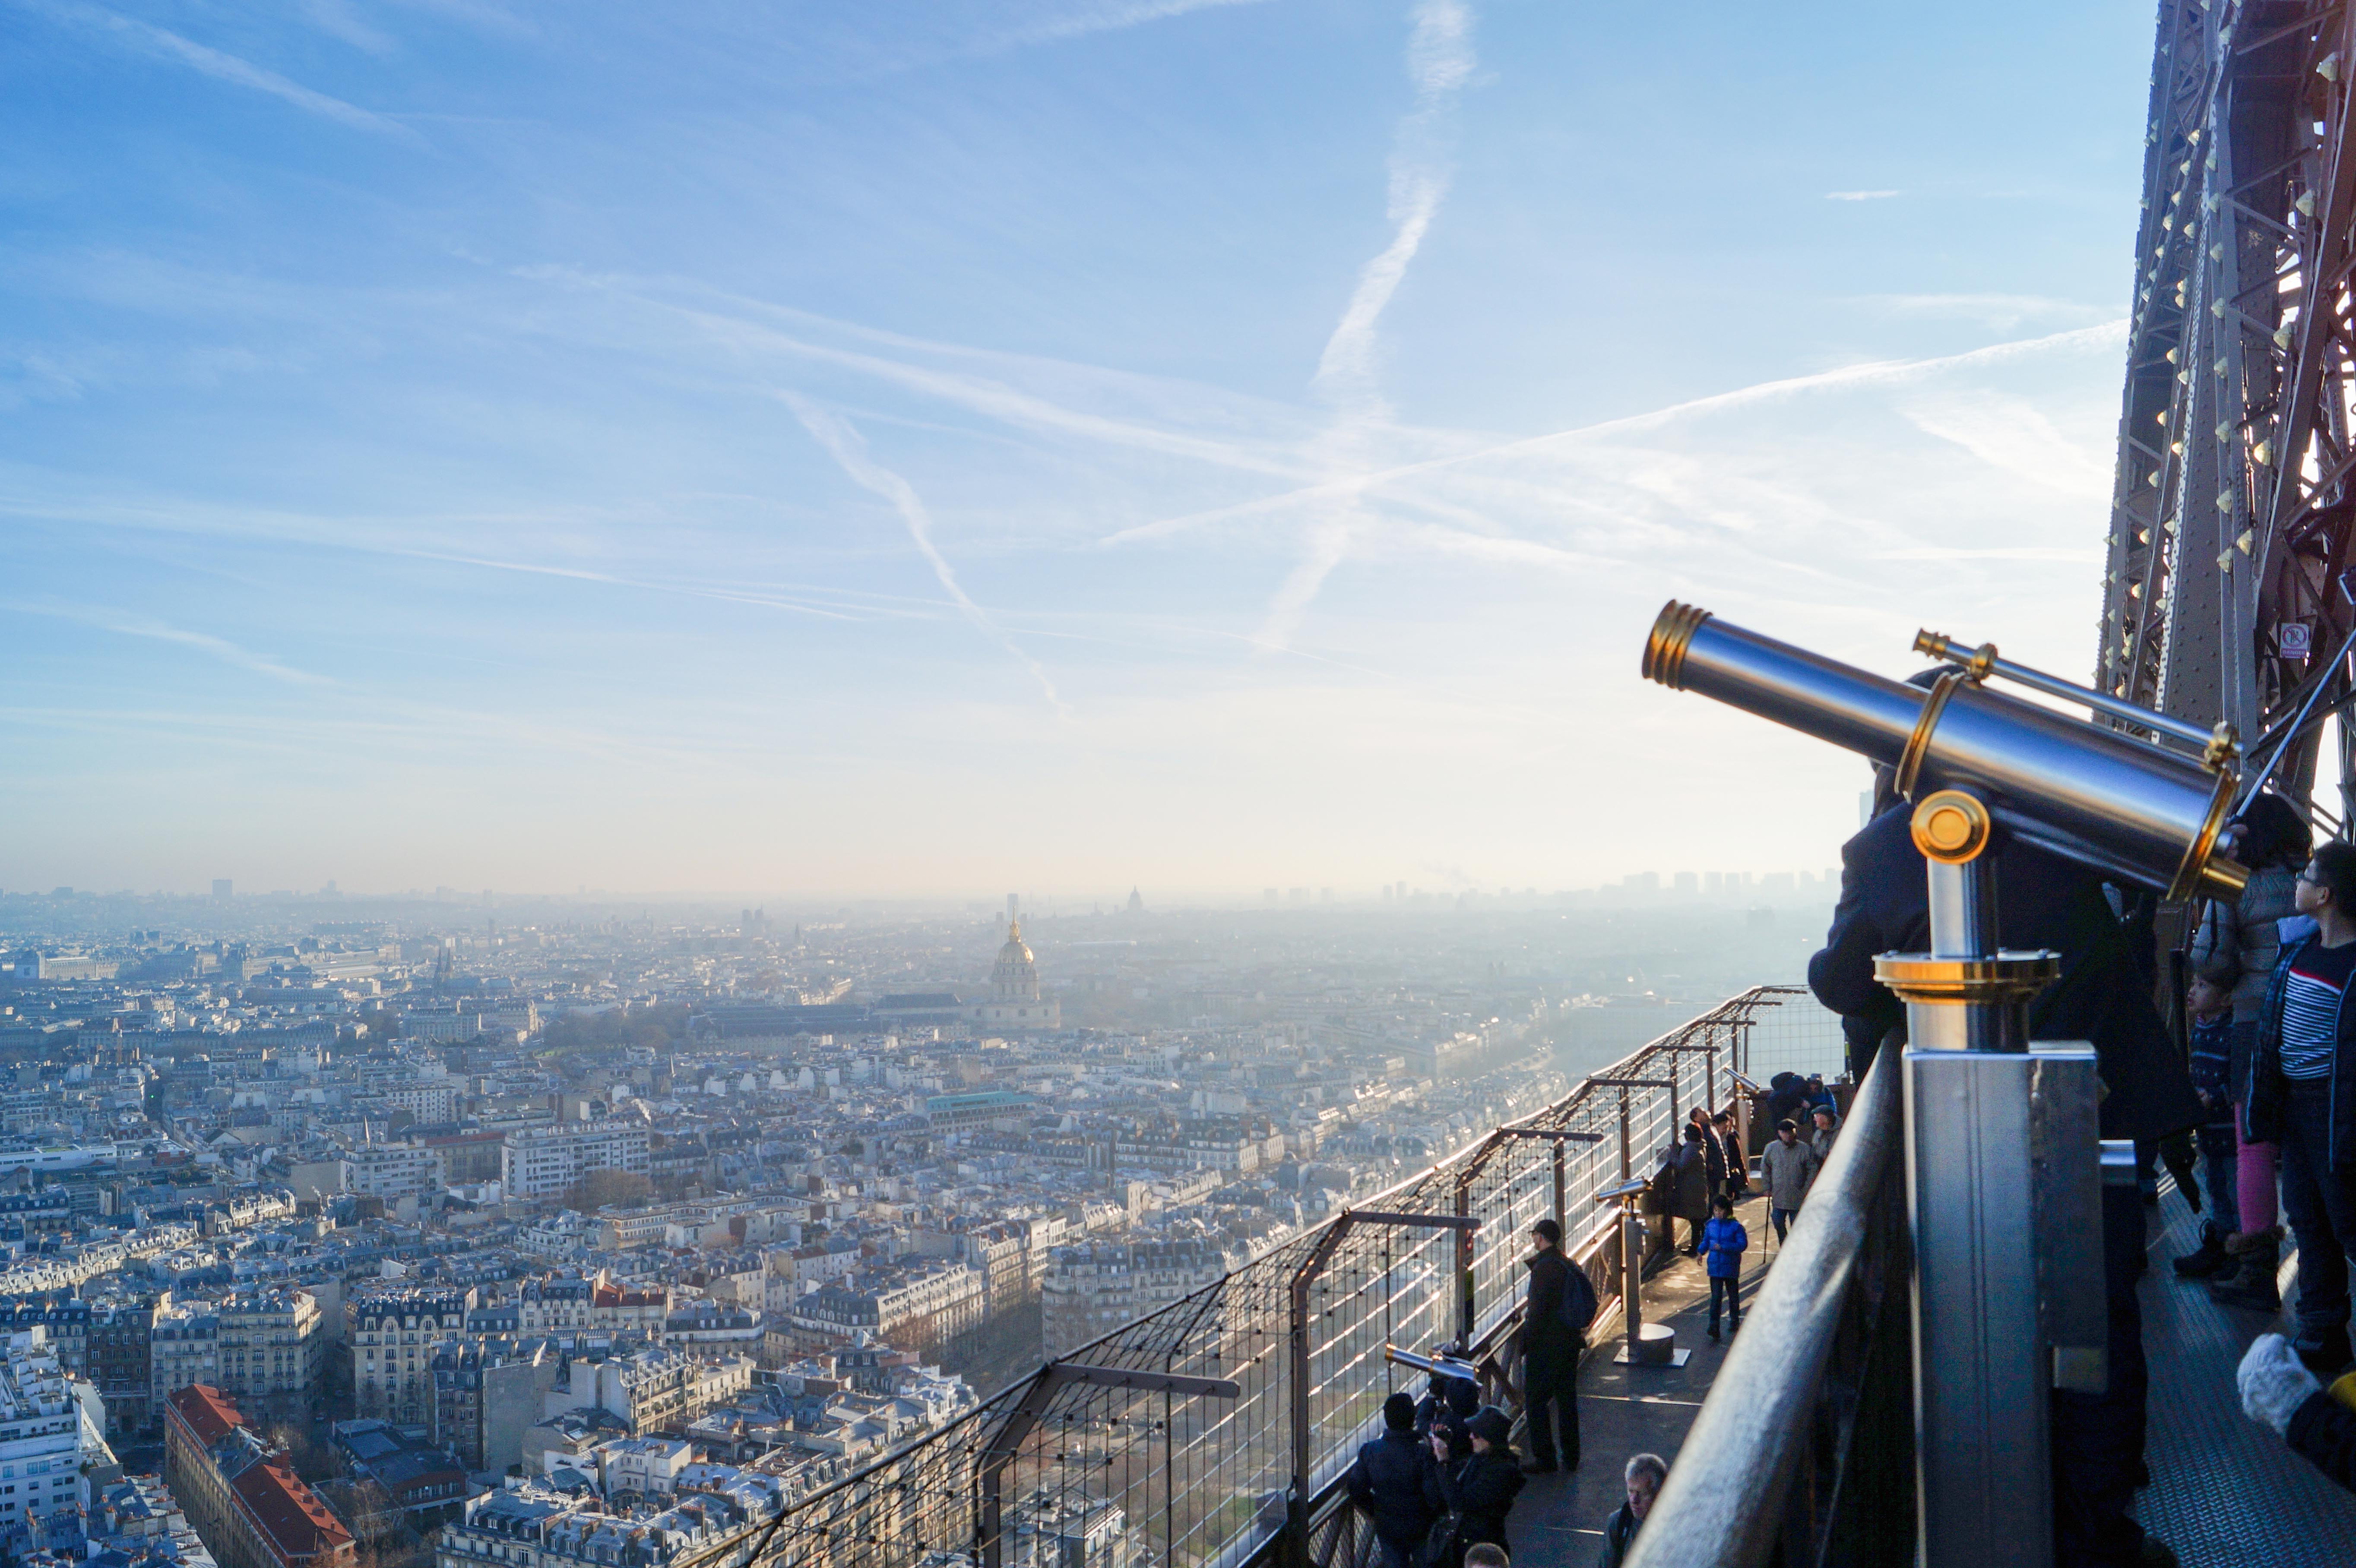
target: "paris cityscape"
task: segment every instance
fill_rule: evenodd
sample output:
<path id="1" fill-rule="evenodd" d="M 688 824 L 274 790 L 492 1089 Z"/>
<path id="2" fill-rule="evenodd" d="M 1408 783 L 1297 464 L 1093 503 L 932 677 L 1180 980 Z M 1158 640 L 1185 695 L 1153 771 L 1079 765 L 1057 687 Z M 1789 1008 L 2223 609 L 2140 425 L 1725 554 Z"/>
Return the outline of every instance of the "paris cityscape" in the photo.
<path id="1" fill-rule="evenodd" d="M 2356 6 L 2328 0 L 1988 0 L 1979 6 L 1608 6 L 1561 0 L 0 0 L 0 1568 L 2111 1568 L 2356 1559 L 2356 1020 L 2331 906 L 2356 901 Z"/>
<path id="2" fill-rule="evenodd" d="M 316 1530 L 384 1563 L 450 1552 L 543 1496 L 693 1497 L 707 1529 L 743 1530 L 958 1418 L 1037 1367 L 1195 1293 L 1358 1201 L 1562 1096 L 1572 1083 L 1765 974 L 1796 977 L 1828 912 L 1818 875 L 1668 874 L 1574 893 L 1270 892 L 1230 909 L 1067 899 L 928 910 L 637 907 L 506 895 L 240 894 L 230 879 L 191 896 L 0 891 L 0 1295 L 42 1348 L 11 1362 L 20 1413 L 80 1405 L 89 1418 L 24 1451 L 65 1477 L 97 1477 L 90 1538 L 154 1528 L 154 1453 L 324 1499 Z M 593 1530 L 549 1547 L 552 1561 L 598 1562 Z M 1838 1038 L 1818 1028 L 1811 1063 L 1833 1064 Z"/>

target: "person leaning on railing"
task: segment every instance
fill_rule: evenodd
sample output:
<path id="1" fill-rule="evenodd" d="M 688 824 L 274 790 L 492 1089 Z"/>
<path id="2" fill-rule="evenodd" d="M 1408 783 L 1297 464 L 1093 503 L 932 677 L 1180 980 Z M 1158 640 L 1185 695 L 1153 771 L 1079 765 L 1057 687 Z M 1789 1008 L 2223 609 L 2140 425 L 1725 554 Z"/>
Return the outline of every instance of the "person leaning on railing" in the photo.
<path id="1" fill-rule="evenodd" d="M 1418 1559 L 1434 1523 L 1446 1509 L 1439 1481 L 1439 1462 L 1416 1435 L 1417 1405 L 1411 1394 L 1395 1392 L 1383 1406 L 1386 1427 L 1383 1436 L 1363 1445 L 1344 1480 L 1350 1496 L 1367 1514 L 1384 1555 L 1385 1568 L 1419 1568 Z"/>

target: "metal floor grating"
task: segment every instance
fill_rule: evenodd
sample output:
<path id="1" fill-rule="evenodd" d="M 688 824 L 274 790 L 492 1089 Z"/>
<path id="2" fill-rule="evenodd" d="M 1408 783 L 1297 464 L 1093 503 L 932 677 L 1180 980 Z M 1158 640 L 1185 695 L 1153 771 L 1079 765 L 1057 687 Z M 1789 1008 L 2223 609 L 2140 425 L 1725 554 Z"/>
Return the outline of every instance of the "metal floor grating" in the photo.
<path id="1" fill-rule="evenodd" d="M 2136 1515 L 2190 1568 L 2222 1568 L 2227 1564 L 2356 1564 L 2356 1495 L 2341 1489 L 2242 1412 L 2234 1371 L 2250 1341 L 2270 1328 L 2287 1332 L 2287 1322 L 2215 1305 L 2203 1283 L 2177 1280 L 2169 1261 L 2199 1245 L 2201 1226 L 2171 1183 L 2164 1180 L 2160 1210 L 2149 1221 L 2148 1268 L 2139 1289 L 2149 1379 L 2147 1461 L 2154 1480 L 2138 1497 Z"/>

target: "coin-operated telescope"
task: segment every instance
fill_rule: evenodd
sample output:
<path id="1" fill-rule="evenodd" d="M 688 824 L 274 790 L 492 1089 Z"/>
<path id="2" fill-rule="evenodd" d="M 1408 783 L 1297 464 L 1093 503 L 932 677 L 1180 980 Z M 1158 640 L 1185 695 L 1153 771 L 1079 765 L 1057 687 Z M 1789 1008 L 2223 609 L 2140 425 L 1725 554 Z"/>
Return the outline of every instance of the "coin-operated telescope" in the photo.
<path id="1" fill-rule="evenodd" d="M 1642 674 L 1674 689 L 1694 690 L 1887 764 L 1912 810 L 1911 837 L 1927 862 L 1931 952 L 1878 955 L 1876 976 L 1907 1004 L 1909 1043 L 1902 1056 L 1912 1253 L 1919 1562 L 1929 1567 L 2049 1564 L 2053 1554 L 2048 1392 L 2106 1387 L 2097 1078 L 2091 1046 L 2028 1041 L 2028 1005 L 2060 973 L 2059 955 L 1997 950 L 1996 853 L 2008 836 L 2170 900 L 2237 897 L 2248 876 L 2219 846 L 2238 784 L 2238 747 L 2229 725 L 2205 730 L 2002 659 L 1993 645 L 1968 649 L 1936 633 L 1920 633 L 1913 646 L 1947 665 L 1926 688 L 1889 679 L 1728 624 L 1674 601 L 1657 616 L 1644 649 Z M 2085 720 L 1992 688 L 1999 680 L 2089 709 Z"/>

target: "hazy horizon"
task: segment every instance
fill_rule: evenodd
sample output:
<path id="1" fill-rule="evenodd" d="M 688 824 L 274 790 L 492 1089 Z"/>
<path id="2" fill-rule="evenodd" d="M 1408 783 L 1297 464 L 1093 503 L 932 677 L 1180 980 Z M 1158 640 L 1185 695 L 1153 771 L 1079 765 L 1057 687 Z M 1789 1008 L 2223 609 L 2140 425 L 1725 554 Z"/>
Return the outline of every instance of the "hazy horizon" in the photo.
<path id="1" fill-rule="evenodd" d="M 236 13 L 176 0 L 4 4 L 11 256 L 0 272 L 0 528 L 10 694 L 0 701 L 0 887 L 250 888 L 803 888 L 890 899 L 952 887 L 1138 886 L 1162 901 L 1300 886 L 1580 889 L 1646 869 L 1822 870 L 1856 824 L 1857 760 L 1636 678 L 1643 634 L 1670 596 L 1896 676 L 1923 624 L 2075 677 L 2092 657 L 2144 131 L 2150 14 L 2118 5 L 1651 14 L 1504 0 L 1020 0 L 776 14 L 720 3 L 565 9 L 339 0 Z"/>

